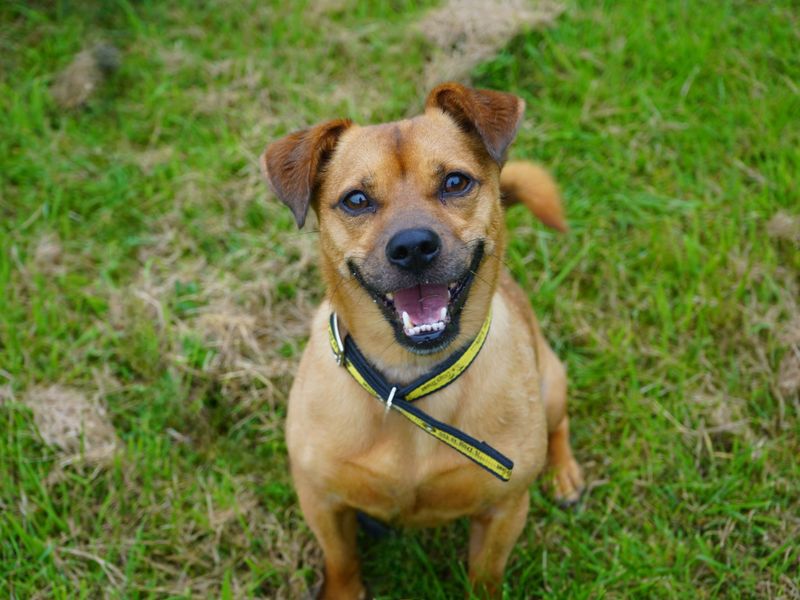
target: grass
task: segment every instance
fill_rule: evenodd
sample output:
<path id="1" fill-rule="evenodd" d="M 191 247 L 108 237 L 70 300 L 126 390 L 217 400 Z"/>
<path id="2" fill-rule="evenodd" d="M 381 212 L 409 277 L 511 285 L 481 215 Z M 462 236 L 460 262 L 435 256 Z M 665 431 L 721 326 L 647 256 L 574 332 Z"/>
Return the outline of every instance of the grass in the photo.
<path id="1" fill-rule="evenodd" d="M 119 2 L 7 3 L 0 11 L 0 593 L 4 597 L 296 597 L 315 580 L 321 557 L 301 517 L 288 475 L 282 429 L 287 390 L 306 335 L 304 317 L 320 297 L 313 235 L 294 232 L 290 213 L 267 195 L 255 159 L 267 142 L 294 128 L 339 115 L 365 122 L 401 118 L 421 105 L 420 74 L 434 51 L 413 26 L 433 2 L 287 3 Z M 507 571 L 506 597 L 800 597 L 800 439 L 798 387 L 785 377 L 799 352 L 800 253 L 797 234 L 778 235 L 768 226 L 776 214 L 798 219 L 800 156 L 800 18 L 793 3 L 619 1 L 600 3 L 576 0 L 550 29 L 517 34 L 493 60 L 474 66 L 474 84 L 516 92 L 528 102 L 528 117 L 512 153 L 548 164 L 563 185 L 572 230 L 566 237 L 549 233 L 518 209 L 511 210 L 508 264 L 527 290 L 553 344 L 570 369 L 574 445 L 591 487 L 577 511 L 562 511 L 538 484 L 531 489 L 534 508 Z M 400 534 L 382 542 L 362 540 L 366 577 L 378 597 L 452 598 L 463 595 L 466 526 Z M 118 438 L 117 451 L 101 462 L 64 460 L 65 449 L 43 442 L 29 399 L 51 384 L 102 402 Z M 123 65 L 81 111 L 60 111 L 48 95 L 51 82 L 82 48 L 102 38 L 123 51 Z"/>

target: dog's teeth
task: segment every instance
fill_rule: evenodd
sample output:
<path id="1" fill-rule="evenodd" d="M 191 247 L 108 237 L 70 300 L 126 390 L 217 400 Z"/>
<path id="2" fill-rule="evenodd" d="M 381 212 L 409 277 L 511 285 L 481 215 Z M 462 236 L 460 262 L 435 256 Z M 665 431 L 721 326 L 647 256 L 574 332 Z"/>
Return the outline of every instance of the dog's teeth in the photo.
<path id="1" fill-rule="evenodd" d="M 447 313 L 448 313 L 447 307 L 443 307 L 440 312 L 440 319 L 441 321 L 445 321 L 447 317 Z"/>
<path id="2" fill-rule="evenodd" d="M 389 300 L 392 301 L 394 300 L 394 296 L 393 293 L 388 293 L 384 296 Z"/>
<path id="3" fill-rule="evenodd" d="M 443 331 L 446 327 L 445 319 L 436 321 L 432 323 L 424 323 L 416 326 L 412 325 L 407 313 L 403 312 L 403 316 L 404 326 L 403 330 L 406 335 L 410 337 L 417 336 L 430 332 L 438 332 Z"/>

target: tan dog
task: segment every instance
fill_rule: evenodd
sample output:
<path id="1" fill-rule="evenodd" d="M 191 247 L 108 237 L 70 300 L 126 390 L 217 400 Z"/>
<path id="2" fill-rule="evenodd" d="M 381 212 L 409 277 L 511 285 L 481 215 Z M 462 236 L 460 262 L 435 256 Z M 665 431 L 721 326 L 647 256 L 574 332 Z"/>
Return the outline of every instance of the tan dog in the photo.
<path id="1" fill-rule="evenodd" d="M 584 484 L 569 444 L 565 370 L 543 337 L 525 294 L 502 266 L 505 236 L 503 203 L 523 202 L 545 223 L 557 229 L 566 229 L 556 186 L 543 170 L 526 162 L 504 165 L 506 153 L 521 121 L 525 103 L 513 95 L 447 83 L 430 92 L 423 116 L 364 128 L 345 120 L 330 121 L 289 135 L 267 147 L 261 163 L 277 197 L 290 207 L 300 227 L 310 205 L 318 214 L 322 272 L 328 292 L 311 325 L 311 334 L 288 400 L 287 441 L 293 478 L 303 511 L 325 554 L 325 577 L 321 598 L 364 598 L 356 545 L 356 510 L 391 523 L 430 526 L 466 516 L 470 518 L 469 577 L 478 593 L 498 594 L 508 556 L 524 526 L 529 504 L 529 486 L 548 464 L 554 472 L 556 496 L 567 503 L 578 499 Z M 514 461 L 512 476 L 505 482 L 413 423 L 366 391 L 332 353 L 328 318 L 335 311 L 342 338 L 348 334 L 375 370 L 394 386 L 409 384 L 476 340 L 491 313 L 488 334 L 472 364 L 446 387 L 413 403 L 432 417 L 489 444 Z"/>

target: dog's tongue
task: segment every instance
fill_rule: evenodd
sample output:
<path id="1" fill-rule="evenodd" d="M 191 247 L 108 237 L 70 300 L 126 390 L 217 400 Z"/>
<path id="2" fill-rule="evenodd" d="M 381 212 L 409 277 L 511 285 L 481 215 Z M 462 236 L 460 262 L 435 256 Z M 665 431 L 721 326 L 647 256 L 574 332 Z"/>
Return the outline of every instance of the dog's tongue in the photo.
<path id="1" fill-rule="evenodd" d="M 402 317 L 403 312 L 408 313 L 413 325 L 434 323 L 442 320 L 442 309 L 446 309 L 449 301 L 449 294 L 447 286 L 442 284 L 421 284 L 412 287 L 394 291 L 394 302 L 397 313 Z"/>

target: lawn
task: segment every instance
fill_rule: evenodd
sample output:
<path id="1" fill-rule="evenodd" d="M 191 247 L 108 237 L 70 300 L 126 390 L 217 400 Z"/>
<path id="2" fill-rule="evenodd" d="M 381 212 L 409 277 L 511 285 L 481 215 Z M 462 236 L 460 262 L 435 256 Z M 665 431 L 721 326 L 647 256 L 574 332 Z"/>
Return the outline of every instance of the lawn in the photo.
<path id="1" fill-rule="evenodd" d="M 318 578 L 321 556 L 300 513 L 288 473 L 282 425 L 288 388 L 306 337 L 306 318 L 321 296 L 313 227 L 297 233 L 291 216 L 266 190 L 256 160 L 266 143 L 294 129 L 340 115 L 364 123 L 403 118 L 420 109 L 429 82 L 448 74 L 523 96 L 529 109 L 511 156 L 539 160 L 553 171 L 563 188 L 571 231 L 553 234 L 518 207 L 509 211 L 510 245 L 506 262 L 529 294 L 548 338 L 570 369 L 573 444 L 590 486 L 576 510 L 559 509 L 544 483 L 533 486 L 531 516 L 507 569 L 505 597 L 800 598 L 800 13 L 796 2 L 637 0 L 571 0 L 491 48 L 454 61 L 421 24 L 436 1 L 227 2 L 65 1 L 5 2 L 0 13 L 0 597 L 298 597 Z M 366 580 L 380 598 L 463 598 L 467 525 L 456 525 L 361 542 Z M 101 42 L 115 45 L 122 63 L 79 108 L 61 108 L 52 97 L 52 84 L 78 53 Z M 446 31 L 471 15 L 467 1 L 445 19 Z"/>

